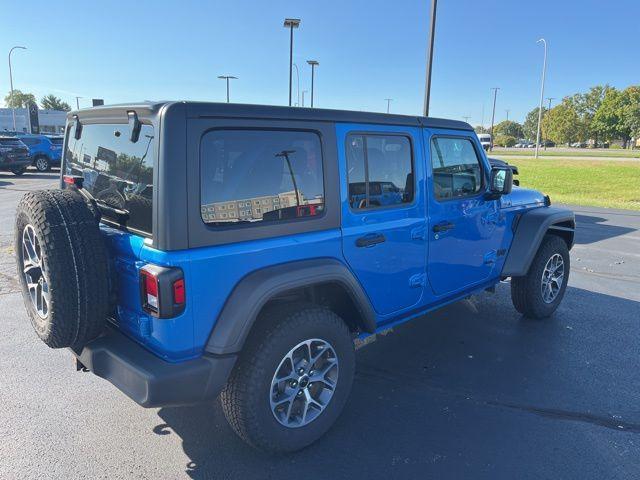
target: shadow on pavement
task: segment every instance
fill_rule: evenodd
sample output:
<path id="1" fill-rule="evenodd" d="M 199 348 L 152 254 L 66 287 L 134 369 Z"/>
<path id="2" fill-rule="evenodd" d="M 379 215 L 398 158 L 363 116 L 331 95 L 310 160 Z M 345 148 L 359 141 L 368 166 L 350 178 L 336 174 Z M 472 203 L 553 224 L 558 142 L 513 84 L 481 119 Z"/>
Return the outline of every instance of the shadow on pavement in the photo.
<path id="1" fill-rule="evenodd" d="M 583 214 L 576 214 L 576 233 L 575 244 L 589 244 L 615 237 L 621 236 L 636 230 L 635 228 L 626 227 L 602 223 L 608 220 L 601 217 Z"/>
<path id="2" fill-rule="evenodd" d="M 633 432 L 640 432 L 640 416 L 637 410 L 637 393 L 640 388 L 640 362 L 635 339 L 640 333 L 637 319 L 640 303 L 571 287 L 555 316 L 543 322 L 523 319 L 511 306 L 508 285 L 500 284 L 496 294 L 459 302 L 435 313 L 402 326 L 358 352 L 356 381 L 344 413 L 325 437 L 304 451 L 286 456 L 269 456 L 244 445 L 227 425 L 219 404 L 158 410 L 162 423 L 153 429 L 157 435 L 178 435 L 190 460 L 184 469 L 191 478 L 425 478 L 428 474 L 435 478 L 572 478 L 585 471 L 602 478 L 620 465 L 620 459 L 599 454 L 593 438 L 609 435 L 604 442 L 619 442 L 634 455 Z"/>

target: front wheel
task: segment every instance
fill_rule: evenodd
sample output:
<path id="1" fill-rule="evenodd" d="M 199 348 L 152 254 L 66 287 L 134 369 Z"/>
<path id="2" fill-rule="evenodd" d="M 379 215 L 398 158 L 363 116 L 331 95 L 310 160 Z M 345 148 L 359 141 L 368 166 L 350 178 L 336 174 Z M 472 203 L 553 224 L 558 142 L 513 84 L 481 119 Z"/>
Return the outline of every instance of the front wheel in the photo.
<path id="1" fill-rule="evenodd" d="M 305 304 L 277 306 L 259 318 L 256 331 L 249 339 L 221 397 L 223 411 L 233 430 L 247 443 L 262 450 L 276 452 L 289 452 L 301 449 L 319 439 L 333 424 L 343 409 L 351 388 L 355 367 L 354 347 L 348 327 L 341 318 L 326 308 Z"/>
<path id="2" fill-rule="evenodd" d="M 49 159 L 45 156 L 40 156 L 35 159 L 34 165 L 39 172 L 46 172 L 50 170 L 51 166 Z"/>
<path id="3" fill-rule="evenodd" d="M 22 176 L 20 175 L 24 174 L 27 169 L 26 165 L 22 167 L 18 167 L 14 168 L 11 170 L 13 174 L 17 176 Z"/>
<path id="4" fill-rule="evenodd" d="M 512 277 L 511 282 L 511 295 L 513 304 L 517 311 L 528 317 L 539 319 L 548 317 L 553 314 L 563 299 L 568 281 L 570 268 L 570 258 L 567 245 L 563 239 L 554 235 L 546 235 L 526 275 L 522 277 Z"/>

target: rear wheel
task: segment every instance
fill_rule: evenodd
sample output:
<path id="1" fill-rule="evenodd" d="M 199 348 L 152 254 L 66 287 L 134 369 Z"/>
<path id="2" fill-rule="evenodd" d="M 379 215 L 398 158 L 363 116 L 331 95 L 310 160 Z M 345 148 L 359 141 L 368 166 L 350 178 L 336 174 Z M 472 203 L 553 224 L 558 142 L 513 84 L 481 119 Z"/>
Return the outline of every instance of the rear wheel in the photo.
<path id="1" fill-rule="evenodd" d="M 268 451 L 284 452 L 298 450 L 316 441 L 331 427 L 343 409 L 351 388 L 355 366 L 354 348 L 349 329 L 342 319 L 327 309 L 313 305 L 298 304 L 276 307 L 259 318 L 260 325 L 249 339 L 221 397 L 223 410 L 232 428 L 244 441 L 257 448 Z"/>
<path id="2" fill-rule="evenodd" d="M 11 170 L 13 174 L 17 176 L 22 176 L 20 175 L 24 174 L 27 169 L 26 165 L 22 167 L 18 167 L 14 168 Z"/>
<path id="3" fill-rule="evenodd" d="M 512 277 L 511 282 L 511 294 L 513 304 L 517 311 L 531 318 L 546 318 L 553 314 L 563 299 L 569 277 L 570 263 L 569 251 L 563 239 L 554 235 L 546 235 L 525 277 Z"/>
<path id="4" fill-rule="evenodd" d="M 46 172 L 50 170 L 51 166 L 49 159 L 45 156 L 39 156 L 35 158 L 34 164 L 37 170 L 41 172 Z"/>

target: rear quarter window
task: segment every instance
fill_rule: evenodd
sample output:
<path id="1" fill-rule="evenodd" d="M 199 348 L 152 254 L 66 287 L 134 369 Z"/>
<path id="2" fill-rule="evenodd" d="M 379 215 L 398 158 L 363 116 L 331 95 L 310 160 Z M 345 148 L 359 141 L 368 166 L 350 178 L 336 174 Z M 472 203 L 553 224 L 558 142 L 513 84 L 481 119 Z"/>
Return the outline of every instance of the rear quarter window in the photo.
<path id="1" fill-rule="evenodd" d="M 321 144 L 318 135 L 311 132 L 276 130 L 212 130 L 202 137 L 200 152 L 201 172 L 201 218 L 207 224 L 213 226 L 227 226 L 237 224 L 253 224 L 293 220 L 321 215 L 324 210 L 324 192 Z"/>

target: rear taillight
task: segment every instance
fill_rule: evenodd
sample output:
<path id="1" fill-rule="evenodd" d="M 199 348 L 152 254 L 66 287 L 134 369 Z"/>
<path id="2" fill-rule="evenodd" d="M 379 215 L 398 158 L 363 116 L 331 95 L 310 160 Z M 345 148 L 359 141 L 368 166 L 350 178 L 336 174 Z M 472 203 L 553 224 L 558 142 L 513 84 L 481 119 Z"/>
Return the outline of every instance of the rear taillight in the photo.
<path id="1" fill-rule="evenodd" d="M 186 303 L 185 284 L 182 269 L 171 267 L 164 267 L 148 264 L 140 269 L 140 283 L 142 308 L 147 312 L 152 315 L 159 318 L 169 318 L 177 316 L 184 311 Z"/>

